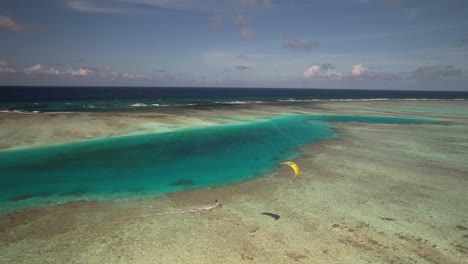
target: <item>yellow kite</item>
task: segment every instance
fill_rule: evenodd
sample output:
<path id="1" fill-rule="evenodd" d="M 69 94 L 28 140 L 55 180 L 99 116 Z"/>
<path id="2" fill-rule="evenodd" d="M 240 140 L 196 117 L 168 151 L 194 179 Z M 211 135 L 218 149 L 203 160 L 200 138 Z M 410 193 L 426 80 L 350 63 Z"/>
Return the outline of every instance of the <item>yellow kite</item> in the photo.
<path id="1" fill-rule="evenodd" d="M 291 184 L 296 180 L 300 173 L 300 170 L 297 164 L 293 162 L 289 161 L 284 162 L 280 163 L 280 165 L 287 165 L 291 167 L 294 171 L 295 175 L 293 180 L 290 182 Z"/>

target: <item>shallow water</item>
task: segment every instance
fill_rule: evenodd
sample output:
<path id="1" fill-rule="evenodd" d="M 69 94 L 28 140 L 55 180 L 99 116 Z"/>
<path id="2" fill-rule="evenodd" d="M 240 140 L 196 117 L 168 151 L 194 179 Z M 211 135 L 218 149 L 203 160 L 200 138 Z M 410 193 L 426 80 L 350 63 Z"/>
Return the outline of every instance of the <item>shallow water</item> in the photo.
<path id="1" fill-rule="evenodd" d="M 100 197 L 101 198 L 118 196 L 122 197 L 146 194 L 158 194 L 226 184 L 242 181 L 272 170 L 282 161 L 298 156 L 297 148 L 318 140 L 337 136 L 327 122 L 401 123 L 435 122 L 432 120 L 391 117 L 330 115 L 289 115 L 250 123 L 218 126 L 165 133 L 105 138 L 66 144 L 17 150 L 0 151 L 0 210 L 9 210 L 13 208 L 34 206 L 52 202 Z"/>

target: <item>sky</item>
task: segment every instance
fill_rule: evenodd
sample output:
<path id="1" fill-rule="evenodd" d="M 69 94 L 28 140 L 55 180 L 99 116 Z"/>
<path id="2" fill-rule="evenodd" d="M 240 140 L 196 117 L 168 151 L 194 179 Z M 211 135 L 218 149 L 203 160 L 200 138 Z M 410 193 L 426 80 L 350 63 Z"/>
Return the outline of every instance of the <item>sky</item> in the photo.
<path id="1" fill-rule="evenodd" d="M 223 0 L 0 0 L 0 85 L 121 86 L 251 87 L 296 88 L 390 89 L 407 90 L 457 90 L 468 91 L 468 0 Z"/>

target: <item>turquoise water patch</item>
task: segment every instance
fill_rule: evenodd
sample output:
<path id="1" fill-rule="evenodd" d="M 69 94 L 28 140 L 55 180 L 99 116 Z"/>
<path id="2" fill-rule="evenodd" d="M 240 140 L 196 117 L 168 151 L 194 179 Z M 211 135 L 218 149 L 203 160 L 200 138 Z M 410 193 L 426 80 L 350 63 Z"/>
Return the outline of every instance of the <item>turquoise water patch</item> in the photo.
<path id="1" fill-rule="evenodd" d="M 366 123 L 397 124 L 421 123 L 435 123 L 440 122 L 439 120 L 429 119 L 408 118 L 402 117 L 397 117 L 375 116 L 360 116 L 338 115 L 308 115 L 308 119 L 318 120 L 328 122 L 359 122 Z"/>
<path id="2" fill-rule="evenodd" d="M 335 137 L 335 133 L 326 121 L 381 123 L 409 123 L 432 122 L 434 120 L 411 119 L 392 117 L 312 115 L 292 115 L 272 118 L 268 120 L 242 124 L 219 126 L 155 134 L 115 137 L 44 147 L 5 151 L 0 151 L 0 210 L 21 206 L 30 206 L 59 201 L 101 197 L 123 196 L 139 194 L 159 194 L 232 183 L 242 181 L 272 170 L 282 161 L 298 156 L 297 148 L 318 140 Z"/>

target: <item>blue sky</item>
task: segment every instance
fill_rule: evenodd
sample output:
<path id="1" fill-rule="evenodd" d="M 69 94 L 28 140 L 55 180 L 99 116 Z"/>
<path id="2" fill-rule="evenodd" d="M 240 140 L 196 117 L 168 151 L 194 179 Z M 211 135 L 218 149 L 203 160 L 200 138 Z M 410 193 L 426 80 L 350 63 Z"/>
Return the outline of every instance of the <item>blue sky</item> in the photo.
<path id="1" fill-rule="evenodd" d="M 0 8 L 0 85 L 106 85 L 244 87 L 398 89 L 468 90 L 468 0 L 431 1 L 425 0 L 225 0 L 1 0 Z"/>

